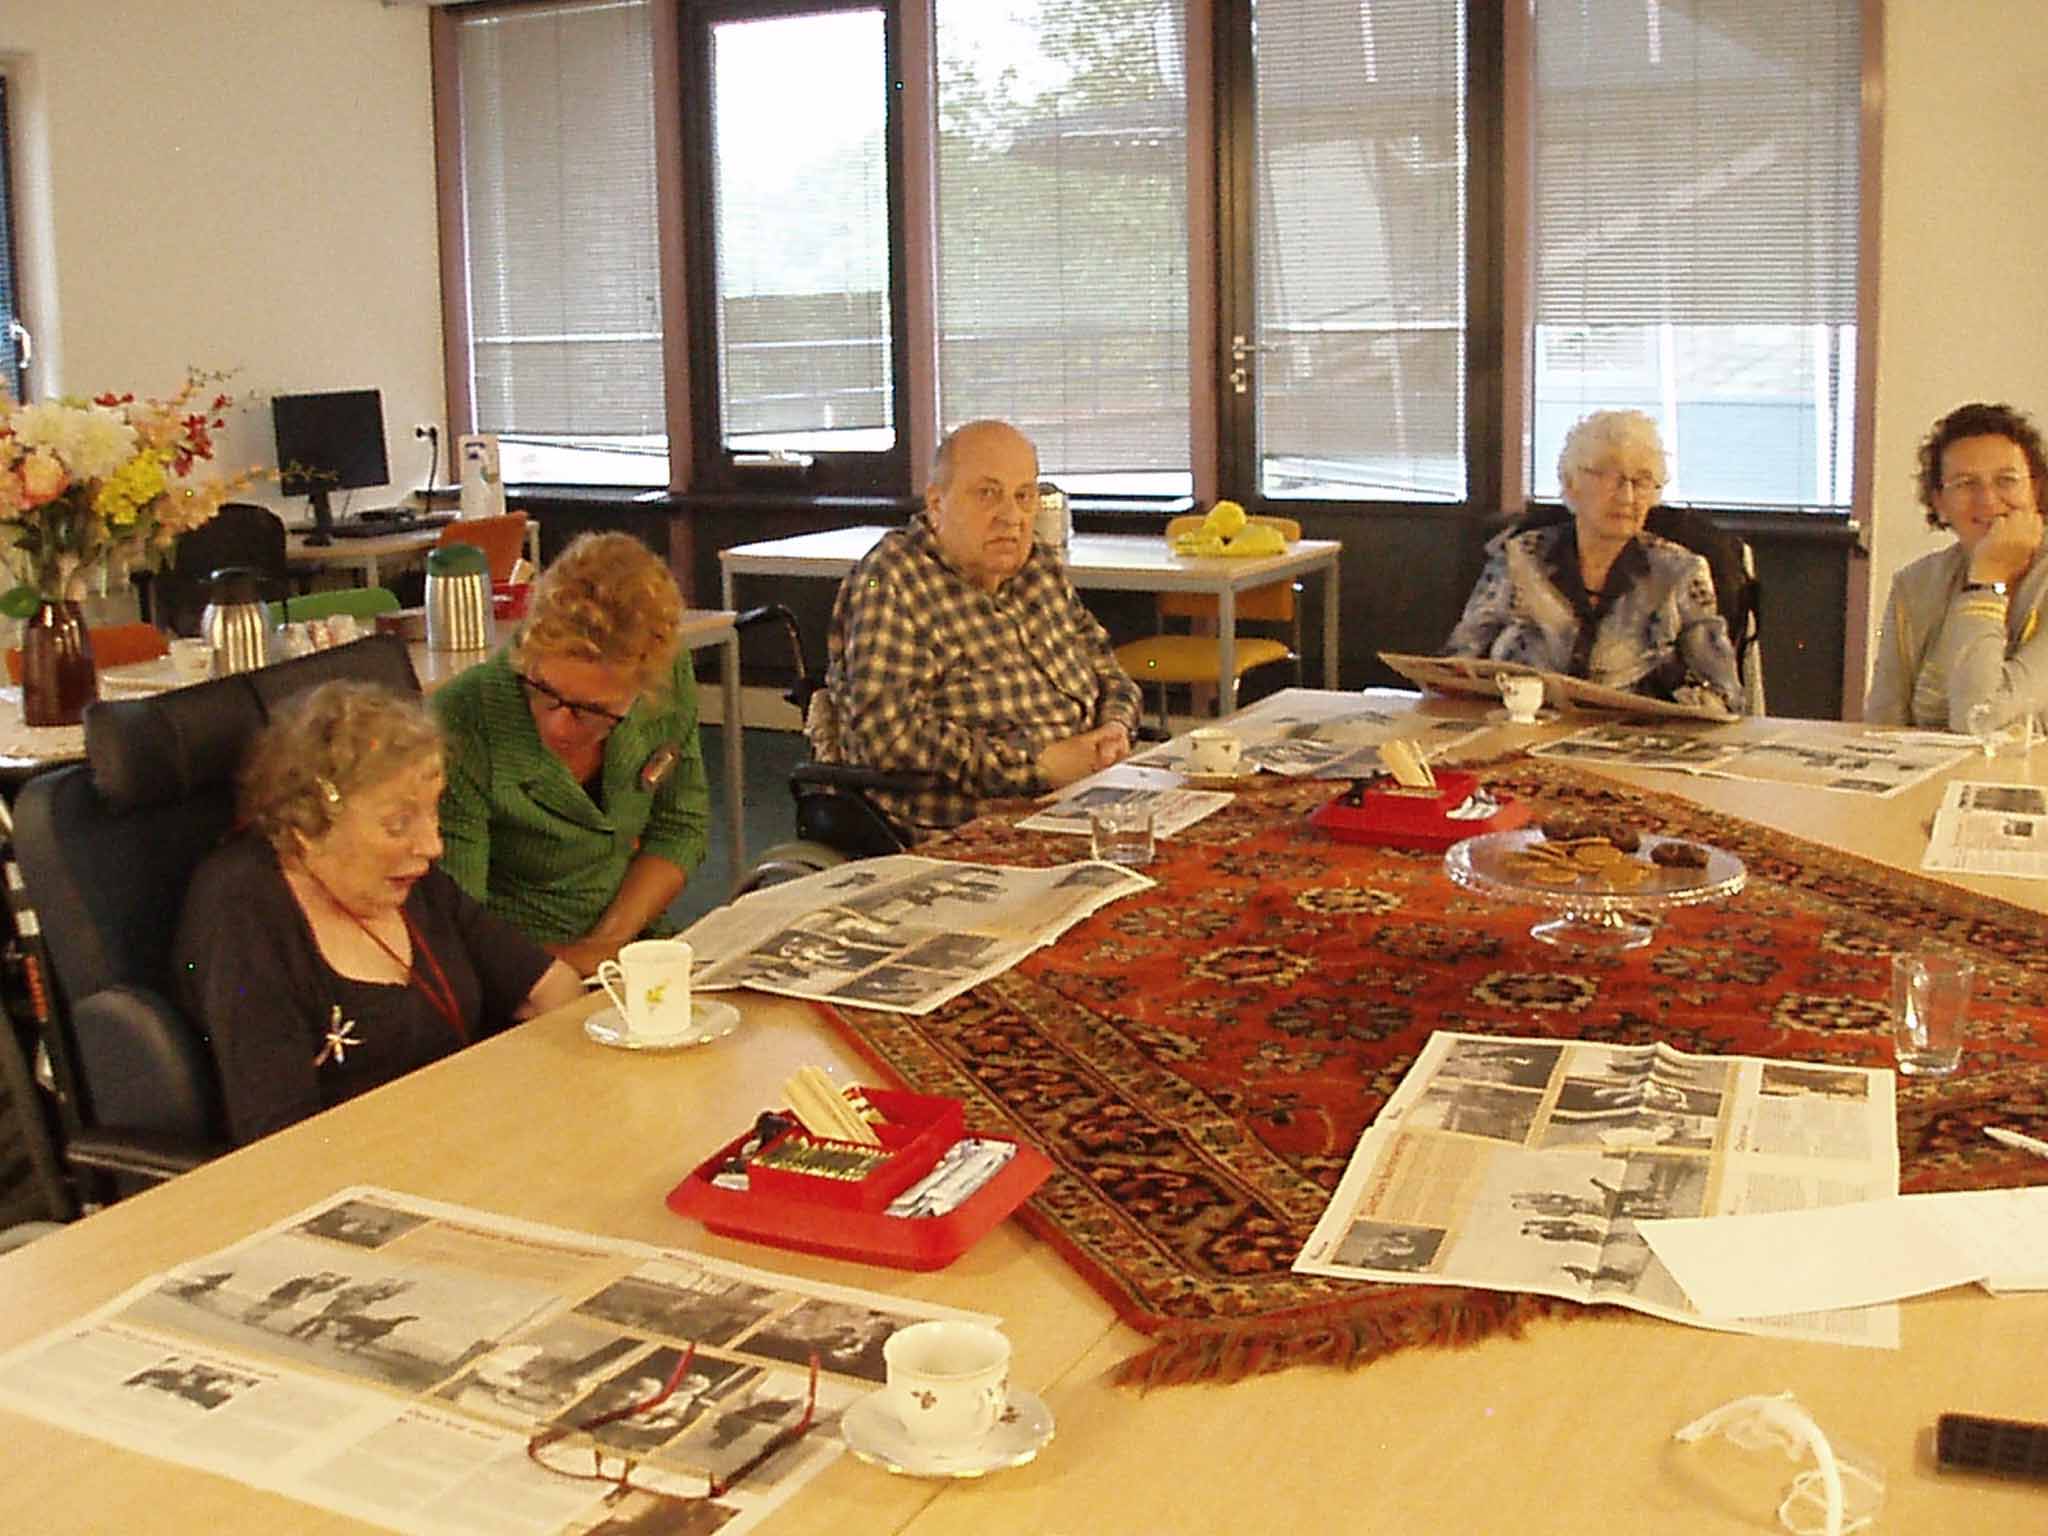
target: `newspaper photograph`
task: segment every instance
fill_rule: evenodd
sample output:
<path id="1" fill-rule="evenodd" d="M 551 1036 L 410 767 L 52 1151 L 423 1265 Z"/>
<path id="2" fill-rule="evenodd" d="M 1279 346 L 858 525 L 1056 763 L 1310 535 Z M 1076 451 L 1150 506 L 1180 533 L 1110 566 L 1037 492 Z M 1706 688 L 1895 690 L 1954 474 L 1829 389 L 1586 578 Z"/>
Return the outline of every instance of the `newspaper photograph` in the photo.
<path id="1" fill-rule="evenodd" d="M 1176 782 L 1161 784 L 1146 783 L 1135 777 L 1148 771 L 1139 769 L 1120 779 L 1116 767 L 1075 784 L 1055 797 L 1044 809 L 1017 823 L 1020 829 L 1089 837 L 1091 811 L 1115 804 L 1143 807 L 1151 812 L 1154 836 L 1168 839 L 1220 810 L 1234 798 L 1229 792 L 1183 788 Z"/>
<path id="2" fill-rule="evenodd" d="M 1359 778 L 1387 772 L 1377 752 L 1381 743 L 1398 738 L 1413 743 L 1426 759 L 1438 757 L 1478 737 L 1490 727 L 1484 722 L 1439 717 L 1417 712 L 1413 695 L 1385 690 L 1364 693 L 1290 688 L 1272 695 L 1220 722 L 1242 740 L 1245 772 L 1261 770 L 1298 778 Z M 1189 740 L 1185 733 L 1131 758 L 1135 764 L 1188 771 Z"/>
<path id="3" fill-rule="evenodd" d="M 426 1536 L 567 1535 L 634 1530 L 742 1536 L 840 1455 L 839 1416 L 883 1382 L 882 1346 L 897 1328 L 938 1316 L 987 1316 L 807 1281 L 644 1244 L 600 1238 L 358 1186 L 229 1247 L 143 1282 L 95 1313 L 0 1356 L 0 1405 L 92 1438 L 221 1475 L 396 1532 Z"/>
<path id="4" fill-rule="evenodd" d="M 1531 675 L 1543 678 L 1547 706 L 1651 717 L 1671 717 L 1723 721 L 1738 718 L 1716 699 L 1693 703 L 1664 700 L 1517 663 L 1482 658 L 1444 657 L 1381 651 L 1378 658 L 1402 677 L 1431 692 L 1499 699 L 1498 680 L 1502 675 Z"/>
<path id="5" fill-rule="evenodd" d="M 1951 782 L 1937 811 L 1920 868 L 1931 871 L 2048 879 L 2048 790 L 2025 784 Z"/>
<path id="6" fill-rule="evenodd" d="M 682 935 L 695 950 L 694 987 L 701 991 L 748 987 L 779 994 L 907 1014 L 923 1014 L 1011 966 L 1111 901 L 1155 886 L 1155 881 L 1124 866 L 1092 861 L 1029 869 L 895 855 L 858 861 L 751 893 L 707 914 Z"/>
<path id="7" fill-rule="evenodd" d="M 1899 1182 L 1891 1071 L 1684 1053 L 1665 1045 L 1625 1046 L 1437 1031 L 1357 1147 L 1334 1197 L 1294 1266 L 1299 1273 L 1528 1292 L 1625 1307 L 1693 1326 L 1870 1347 L 1899 1347 L 1895 1306 L 1745 1319 L 1703 1318 L 1636 1229 L 1638 1219 L 1812 1209 L 1895 1195 Z"/>
<path id="8" fill-rule="evenodd" d="M 1966 759 L 1976 747 L 1969 740 L 1938 733 L 1895 732 L 1852 737 L 1833 730 L 1788 727 L 1757 738 L 1741 739 L 1727 732 L 1653 728 L 1609 722 L 1528 749 L 1535 756 L 1788 785 L 1883 798 L 1899 794 Z"/>

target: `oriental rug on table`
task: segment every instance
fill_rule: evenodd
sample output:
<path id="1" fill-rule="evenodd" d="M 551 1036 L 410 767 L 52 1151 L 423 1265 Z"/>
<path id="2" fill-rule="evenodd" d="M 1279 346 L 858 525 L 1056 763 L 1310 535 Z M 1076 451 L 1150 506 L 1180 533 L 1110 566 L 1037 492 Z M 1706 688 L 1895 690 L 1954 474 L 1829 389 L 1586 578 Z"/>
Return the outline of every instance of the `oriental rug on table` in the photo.
<path id="1" fill-rule="evenodd" d="M 1012 1129 L 1046 1150 L 1056 1169 L 1025 1215 L 1151 1344 L 1122 1368 L 1126 1382 L 1224 1380 L 1309 1362 L 1359 1363 L 1412 1343 L 1462 1341 L 1576 1306 L 1542 1298 L 1460 1288 L 1367 1284 L 1293 1274 L 1290 1268 L 1358 1141 L 1434 1029 L 1673 1045 L 1688 1051 L 1889 1066 L 1889 955 L 1933 943 L 1968 948 L 1979 965 L 1962 1069 L 1947 1081 L 1900 1079 L 1899 1134 L 1907 1192 L 2035 1183 L 2045 1166 L 1983 1137 L 1987 1122 L 2048 1134 L 2048 945 L 2041 916 L 1553 763 L 1522 759 L 1489 770 L 1488 785 L 1537 807 L 1698 838 L 1738 853 L 1751 872 L 1747 889 L 1727 902 L 1669 912 L 1648 947 L 1614 956 L 1557 950 L 1528 937 L 1535 910 L 1500 905 L 1450 884 L 1439 856 L 1333 843 L 1305 821 L 1338 787 L 1300 782 L 1255 791 L 1161 846 L 1157 889 L 1106 907 L 1012 971 L 922 1018 L 846 1009 L 837 1020 L 871 1058 L 915 1089 L 964 1097 L 970 1126 Z M 1041 866 L 1077 857 L 1074 839 L 1023 832 L 992 816 L 922 851 L 959 859 Z"/>

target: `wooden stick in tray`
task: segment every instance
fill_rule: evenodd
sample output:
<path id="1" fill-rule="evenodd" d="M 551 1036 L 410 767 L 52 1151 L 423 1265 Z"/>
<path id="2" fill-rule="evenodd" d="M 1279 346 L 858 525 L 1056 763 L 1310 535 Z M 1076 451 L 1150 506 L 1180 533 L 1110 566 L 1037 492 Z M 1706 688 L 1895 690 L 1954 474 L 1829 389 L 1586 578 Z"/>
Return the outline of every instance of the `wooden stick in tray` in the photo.
<path id="1" fill-rule="evenodd" d="M 868 1122 L 846 1099 L 821 1069 L 807 1065 L 785 1082 L 783 1088 L 792 1112 L 812 1137 L 873 1146 L 881 1142 Z"/>

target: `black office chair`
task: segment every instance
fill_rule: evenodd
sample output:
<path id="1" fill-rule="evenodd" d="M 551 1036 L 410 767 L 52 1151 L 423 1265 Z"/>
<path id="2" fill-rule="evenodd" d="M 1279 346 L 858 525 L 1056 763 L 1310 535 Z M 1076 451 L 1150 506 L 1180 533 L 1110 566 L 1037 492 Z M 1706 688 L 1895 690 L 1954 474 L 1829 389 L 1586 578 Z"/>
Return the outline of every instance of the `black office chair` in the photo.
<path id="1" fill-rule="evenodd" d="M 179 536 L 170 562 L 161 572 L 136 574 L 145 616 L 159 628 L 181 635 L 196 635 L 201 614 L 209 599 L 213 572 L 225 568 L 241 568 L 256 574 L 260 598 L 267 602 L 281 602 L 291 593 L 285 525 L 273 510 L 255 503 L 224 503 L 212 520 Z"/>
<path id="2" fill-rule="evenodd" d="M 911 844 L 908 835 L 871 796 L 876 792 L 914 793 L 933 786 L 937 777 L 927 772 L 887 771 L 852 765 L 805 761 L 793 767 L 788 784 L 794 802 L 796 838 L 765 850 L 736 885 L 734 895 L 829 868 L 846 861 L 906 851 Z M 822 675 L 812 669 L 798 623 L 787 606 L 767 605 L 742 612 L 735 621 L 741 632 L 773 623 L 783 632 L 795 669 L 795 680 L 782 696 L 807 718 L 812 700 L 824 687 Z"/>
<path id="3" fill-rule="evenodd" d="M 1689 508 L 1659 505 L 1650 509 L 1645 518 L 1646 531 L 1690 549 L 1706 558 L 1712 575 L 1717 602 L 1728 627 L 1744 691 L 1746 713 L 1758 714 L 1765 712 L 1760 639 L 1760 587 L 1753 550 L 1746 540 L 1719 527 L 1708 514 Z M 1568 522 L 1573 514 L 1561 504 L 1537 506 L 1516 524 L 1516 531 L 1527 531 Z"/>
<path id="4" fill-rule="evenodd" d="M 55 1050 L 65 1123 L 64 1159 L 79 1172 L 102 1176 L 124 1194 L 192 1167 L 229 1147 L 216 1067 L 206 1037 L 172 1002 L 171 950 L 189 875 L 232 825 L 235 772 L 251 737 L 289 696 L 332 678 L 352 678 L 419 692 L 404 641 L 376 635 L 346 646 L 145 699 L 94 703 L 84 717 L 88 761 L 33 778 L 21 790 L 14 810 L 16 854 L 63 1002 Z"/>

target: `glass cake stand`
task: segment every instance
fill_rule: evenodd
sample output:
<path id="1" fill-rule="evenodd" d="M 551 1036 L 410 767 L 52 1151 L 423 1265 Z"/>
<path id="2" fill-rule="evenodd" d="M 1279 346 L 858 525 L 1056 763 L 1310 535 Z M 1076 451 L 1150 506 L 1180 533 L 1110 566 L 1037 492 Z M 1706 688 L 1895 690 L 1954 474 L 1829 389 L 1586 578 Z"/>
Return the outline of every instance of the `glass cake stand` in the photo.
<path id="1" fill-rule="evenodd" d="M 1746 881 L 1746 868 L 1734 854 L 1696 841 L 1644 834 L 1632 861 L 1646 865 L 1651 873 L 1640 884 L 1617 890 L 1591 870 L 1572 885 L 1547 883 L 1532 878 L 1510 857 L 1546 840 L 1539 829 L 1524 828 L 1475 836 L 1453 845 L 1445 854 L 1445 871 L 1457 885 L 1499 901 L 1542 906 L 1558 914 L 1532 926 L 1530 932 L 1537 940 L 1557 946 L 1619 951 L 1643 946 L 1654 934 L 1656 917 L 1668 909 L 1721 899 L 1741 891 Z M 1661 843 L 1681 841 L 1706 849 L 1708 857 L 1705 868 L 1669 868 L 1648 863 L 1651 850 Z"/>

